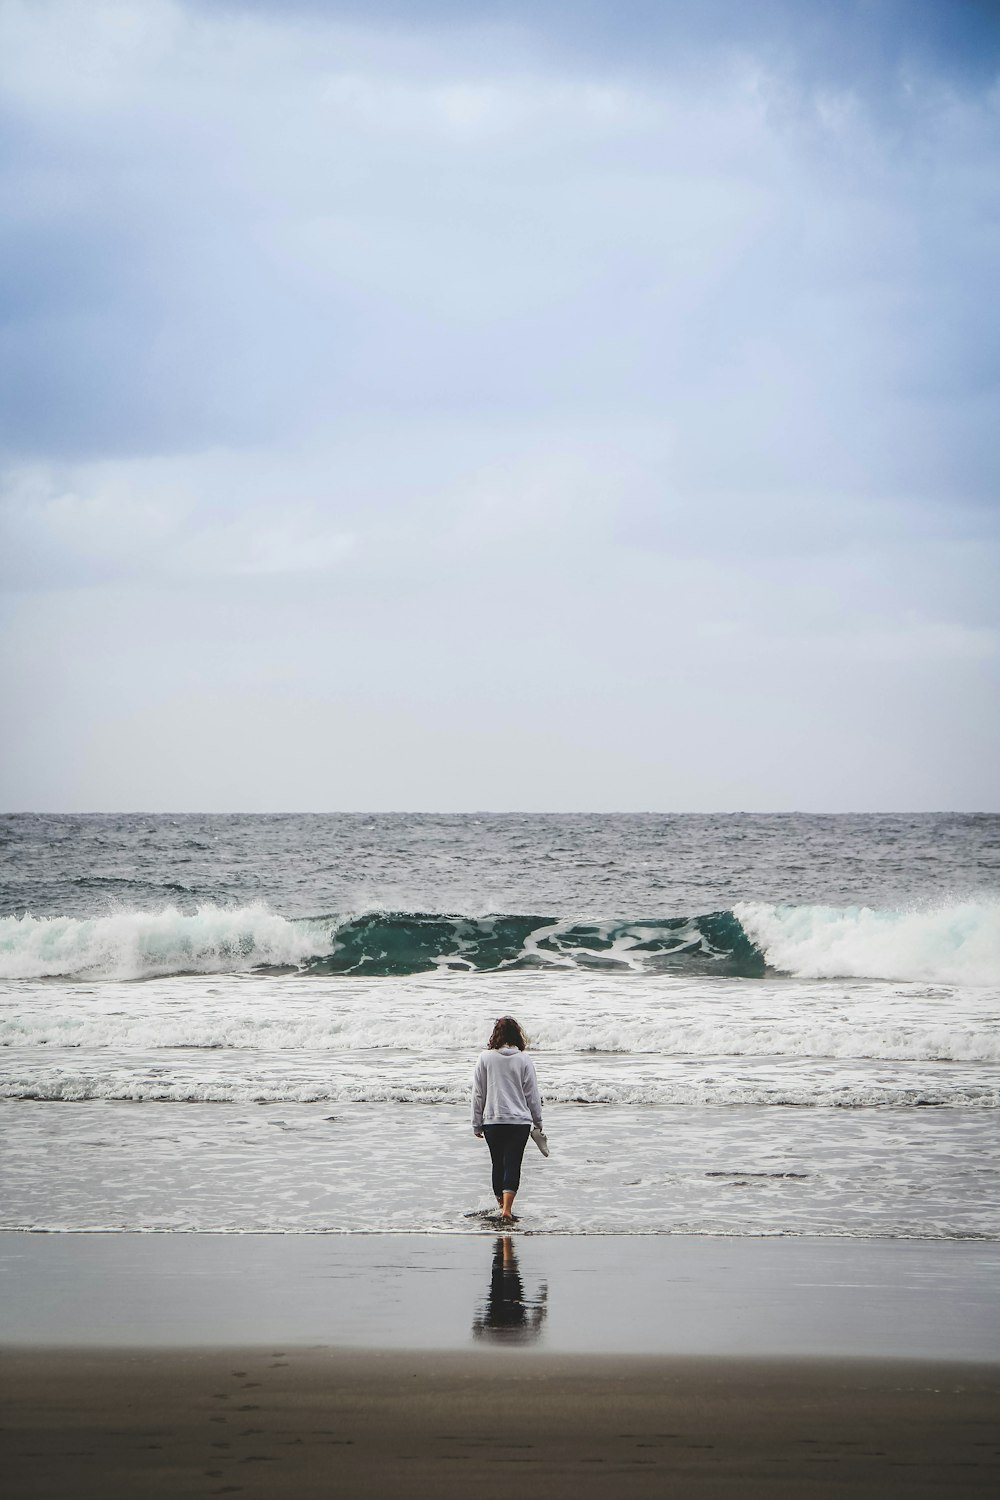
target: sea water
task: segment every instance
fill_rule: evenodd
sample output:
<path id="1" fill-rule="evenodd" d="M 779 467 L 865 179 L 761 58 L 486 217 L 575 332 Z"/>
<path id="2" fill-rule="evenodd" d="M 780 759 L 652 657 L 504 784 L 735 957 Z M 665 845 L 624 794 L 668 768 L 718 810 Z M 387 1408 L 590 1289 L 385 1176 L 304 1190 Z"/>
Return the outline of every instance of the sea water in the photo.
<path id="1" fill-rule="evenodd" d="M 526 1231 L 1000 1238 L 1000 817 L 993 816 L 489 816 L 7 817 L 0 821 L 4 865 L 0 893 L 0 1227 L 55 1230 L 479 1231 L 491 1202 L 487 1155 L 469 1127 L 470 1070 L 498 1014 L 514 1013 L 531 1036 L 553 1154 L 546 1162 L 529 1147 L 519 1208 Z"/>

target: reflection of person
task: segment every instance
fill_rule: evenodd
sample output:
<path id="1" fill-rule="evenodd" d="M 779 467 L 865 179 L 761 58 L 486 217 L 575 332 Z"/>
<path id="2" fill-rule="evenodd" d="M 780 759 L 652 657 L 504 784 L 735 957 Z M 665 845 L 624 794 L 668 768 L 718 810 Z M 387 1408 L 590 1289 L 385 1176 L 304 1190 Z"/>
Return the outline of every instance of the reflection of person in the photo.
<path id="1" fill-rule="evenodd" d="M 540 1336 L 547 1309 L 547 1289 L 543 1284 L 536 1299 L 526 1300 L 511 1236 L 505 1235 L 497 1238 L 494 1250 L 489 1295 L 473 1322 L 473 1335 L 477 1338 L 485 1337 L 506 1342 L 529 1342 Z"/>
<path id="2" fill-rule="evenodd" d="M 472 1127 L 476 1137 L 485 1136 L 492 1159 L 492 1184 L 503 1221 L 514 1222 L 513 1203 L 520 1182 L 521 1161 L 531 1126 L 542 1127 L 541 1102 L 533 1061 L 524 1054 L 527 1042 L 521 1027 L 514 1018 L 507 1016 L 497 1019 L 487 1047 L 476 1063 L 473 1082 Z"/>

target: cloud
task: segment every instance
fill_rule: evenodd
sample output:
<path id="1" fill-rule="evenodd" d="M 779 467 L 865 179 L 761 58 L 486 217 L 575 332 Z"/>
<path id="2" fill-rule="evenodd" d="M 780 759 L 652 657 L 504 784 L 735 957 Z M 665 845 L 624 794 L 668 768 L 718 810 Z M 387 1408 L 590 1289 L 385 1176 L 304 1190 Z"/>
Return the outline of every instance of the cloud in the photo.
<path id="1" fill-rule="evenodd" d="M 971 382 L 994 389 L 996 340 L 983 325 L 995 101 L 941 94 L 940 82 L 921 80 L 905 136 L 884 129 L 857 94 L 817 95 L 811 116 L 784 112 L 786 77 L 694 30 L 704 56 L 699 68 L 607 73 L 595 56 L 544 67 L 518 38 L 477 27 L 384 29 L 301 13 L 295 25 L 265 7 L 207 13 L 203 8 L 50 5 L 6 9 L 9 203 L 1 369 L 7 372 L 0 437 L 20 457 L 160 453 L 292 437 L 358 412 L 654 410 L 690 430 L 685 403 L 725 418 L 732 462 L 765 465 L 790 417 L 806 464 L 843 459 L 833 421 L 849 415 L 864 446 L 855 461 L 868 472 L 873 457 L 862 418 L 877 388 L 880 423 L 948 425 L 948 397 Z M 991 412 L 962 444 L 975 472 Z M 761 441 L 747 453 L 738 425 L 749 412 Z M 538 27 L 567 27 L 565 9 L 544 10 Z M 452 18 L 434 6 L 417 18 Z"/>
<path id="2" fill-rule="evenodd" d="M 809 84 L 845 82 L 857 89 L 862 83 L 884 94 L 887 82 L 905 91 L 911 69 L 929 69 L 945 77 L 990 86 L 995 79 L 1000 51 L 1000 20 L 991 0 L 962 0 L 961 4 L 943 5 L 937 0 L 842 0 L 834 9 L 820 0 L 759 0 L 751 7 L 742 0 L 703 0 L 695 7 L 678 0 L 621 0 L 612 8 L 602 0 L 479 0 L 472 20 L 465 0 L 222 0 L 235 14 L 250 14 L 287 24 L 289 16 L 449 34 L 461 28 L 528 33 L 550 58 L 616 67 L 658 69 L 678 58 L 686 68 L 705 53 L 722 49 L 759 55 Z"/>
<path id="3" fill-rule="evenodd" d="M 51 690 L 97 745 L 85 795 L 98 798 L 113 718 L 139 743 L 151 723 L 146 671 L 184 715 L 211 698 L 219 662 L 238 701 L 208 716 L 217 730 L 278 709 L 352 744 L 344 799 L 376 798 L 365 747 L 387 732 L 440 751 L 439 725 L 468 712 L 486 781 L 452 779 L 481 804 L 528 805 L 529 743 L 549 746 L 548 797 L 559 787 L 557 756 L 575 743 L 590 769 L 572 781 L 578 805 L 716 805 L 721 796 L 783 804 L 766 755 L 781 721 L 810 747 L 815 801 L 853 764 L 860 806 L 869 744 L 821 707 L 841 696 L 885 734 L 881 788 L 896 796 L 890 765 L 944 683 L 953 694 L 954 737 L 985 745 L 982 704 L 996 680 L 998 332 L 995 282 L 997 38 L 992 8 L 923 4 L 498 5 L 66 3 L 0 5 L 0 256 L 0 553 L 7 590 L 8 701 L 36 726 L 6 795 L 22 806 L 25 785 L 59 806 L 69 771 L 35 753 L 46 724 L 30 708 L 52 659 L 103 664 L 83 697 L 72 673 Z M 996 795 L 988 760 L 928 751 L 906 794 L 934 805 Z M 384 806 L 448 784 L 420 755 Z M 738 771 L 703 747 L 707 729 L 757 747 Z M 159 717 L 151 763 L 167 785 L 178 753 Z M 257 765 L 274 806 L 282 801 L 278 742 Z M 656 794 L 656 756 L 676 744 L 680 777 Z M 490 737 L 497 702 L 512 712 Z"/>
<path id="4" fill-rule="evenodd" d="M 0 486 L 0 530 L 4 543 L 0 574 L 17 588 L 78 587 L 132 581 L 168 583 L 180 579 L 323 572 L 340 565 L 354 553 L 356 537 L 338 527 L 320 507 L 300 497 L 287 498 L 271 490 L 265 501 L 246 475 L 243 487 L 222 497 L 212 493 L 213 484 L 232 483 L 236 474 L 224 455 L 212 453 L 203 460 L 200 471 L 201 493 L 194 488 L 195 473 L 189 463 L 138 461 L 81 465 L 62 472 L 40 465 L 12 470 Z"/>

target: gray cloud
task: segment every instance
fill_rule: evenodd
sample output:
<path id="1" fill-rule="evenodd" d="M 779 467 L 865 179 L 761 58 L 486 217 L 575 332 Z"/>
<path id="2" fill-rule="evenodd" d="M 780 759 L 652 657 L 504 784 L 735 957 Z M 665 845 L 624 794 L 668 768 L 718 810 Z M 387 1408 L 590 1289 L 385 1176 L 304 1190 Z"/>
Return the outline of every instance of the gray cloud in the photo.
<path id="1" fill-rule="evenodd" d="M 8 668 L 0 687 L 27 730 L 2 783 L 7 805 L 336 806 L 980 806 L 995 802 L 996 574 L 996 28 L 990 7 L 895 5 L 821 6 L 481 6 L 326 6 L 127 4 L 0 6 L 4 292 L 0 298 L 0 513 Z M 325 745 L 341 769 L 331 783 L 320 753 L 295 748 L 303 734 Z M 220 768 L 253 723 L 239 780 Z M 56 725 L 69 715 L 79 731 L 72 767 Z M 202 725 L 193 765 L 184 750 L 193 720 Z"/>
<path id="2" fill-rule="evenodd" d="M 410 28 L 448 30 L 471 25 L 521 30 L 562 57 L 652 69 L 679 59 L 686 65 L 705 50 L 738 49 L 763 58 L 804 83 L 830 82 L 881 91 L 906 85 L 909 70 L 920 68 L 967 83 L 992 86 L 1000 57 L 1000 18 L 991 0 L 960 0 L 943 6 L 939 0 L 842 0 L 835 8 L 815 0 L 758 0 L 750 7 L 741 0 L 703 0 L 695 7 L 678 0 L 619 0 L 613 7 L 604 0 L 478 0 L 472 21 L 466 0 L 221 0 L 235 14 L 259 15 L 285 22 L 290 15 Z"/>

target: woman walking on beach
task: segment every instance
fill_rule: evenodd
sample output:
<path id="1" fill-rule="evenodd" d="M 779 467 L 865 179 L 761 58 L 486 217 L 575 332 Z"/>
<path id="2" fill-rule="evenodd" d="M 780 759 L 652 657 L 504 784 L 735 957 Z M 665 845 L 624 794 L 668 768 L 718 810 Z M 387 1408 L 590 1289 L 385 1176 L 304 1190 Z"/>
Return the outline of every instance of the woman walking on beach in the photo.
<path id="1" fill-rule="evenodd" d="M 492 1161 L 492 1184 L 503 1222 L 514 1222 L 513 1203 L 519 1186 L 522 1157 L 532 1125 L 542 1128 L 541 1102 L 534 1065 L 525 1054 L 527 1042 L 519 1023 L 509 1015 L 497 1019 L 487 1047 L 476 1063 L 473 1081 L 472 1124 L 474 1135 L 486 1138 Z"/>

